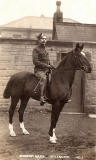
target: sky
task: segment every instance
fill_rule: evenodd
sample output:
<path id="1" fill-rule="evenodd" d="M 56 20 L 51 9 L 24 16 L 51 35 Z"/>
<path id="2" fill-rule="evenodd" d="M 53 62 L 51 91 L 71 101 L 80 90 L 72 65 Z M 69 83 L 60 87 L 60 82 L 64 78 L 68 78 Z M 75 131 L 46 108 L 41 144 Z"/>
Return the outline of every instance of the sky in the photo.
<path id="1" fill-rule="evenodd" d="M 0 0 L 0 25 L 8 23 L 26 16 L 41 16 L 42 14 L 47 17 L 53 17 L 53 15 L 56 10 L 56 0 Z M 70 18 L 82 23 L 89 23 L 96 24 L 96 0 L 61 0 L 61 10 L 63 13 L 63 17 L 66 18 Z"/>

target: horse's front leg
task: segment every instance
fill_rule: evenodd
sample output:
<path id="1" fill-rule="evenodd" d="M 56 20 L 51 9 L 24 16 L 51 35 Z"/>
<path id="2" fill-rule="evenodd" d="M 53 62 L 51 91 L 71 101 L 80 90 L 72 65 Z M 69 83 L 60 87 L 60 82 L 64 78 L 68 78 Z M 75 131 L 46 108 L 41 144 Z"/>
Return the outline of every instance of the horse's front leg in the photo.
<path id="1" fill-rule="evenodd" d="M 53 128 L 52 131 L 53 135 L 49 137 L 51 138 L 48 140 L 52 143 L 56 143 L 57 139 L 55 132 L 55 128 Z M 49 134 L 50 136 L 50 131 Z"/>
<path id="2" fill-rule="evenodd" d="M 49 132 L 50 138 L 50 142 L 52 143 L 56 143 L 57 138 L 55 134 L 55 130 L 58 119 L 61 111 L 63 107 L 62 104 L 61 106 L 59 101 L 57 102 L 56 102 L 52 105 L 52 109 L 51 120 L 51 124 Z"/>

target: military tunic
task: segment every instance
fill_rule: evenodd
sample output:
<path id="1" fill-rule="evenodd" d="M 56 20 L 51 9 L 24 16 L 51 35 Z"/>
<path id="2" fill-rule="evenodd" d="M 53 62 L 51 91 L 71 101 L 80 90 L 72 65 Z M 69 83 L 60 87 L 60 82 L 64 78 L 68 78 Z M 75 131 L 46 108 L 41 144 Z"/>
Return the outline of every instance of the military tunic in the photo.
<path id="1" fill-rule="evenodd" d="M 47 69 L 48 71 L 48 66 L 50 63 L 49 59 L 49 55 L 44 46 L 42 47 L 41 45 L 39 46 L 35 48 L 34 48 L 32 56 L 33 60 L 33 62 L 34 66 L 35 64 L 34 73 L 41 73 L 39 74 L 43 73 L 41 72 L 46 73 Z"/>

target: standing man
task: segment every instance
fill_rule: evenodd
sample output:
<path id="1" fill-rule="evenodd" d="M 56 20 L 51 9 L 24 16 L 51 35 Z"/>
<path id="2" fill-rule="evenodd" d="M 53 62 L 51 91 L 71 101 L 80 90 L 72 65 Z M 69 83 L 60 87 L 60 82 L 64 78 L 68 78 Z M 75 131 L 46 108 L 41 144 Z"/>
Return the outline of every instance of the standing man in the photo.
<path id="1" fill-rule="evenodd" d="M 41 78 L 41 83 L 40 81 L 41 89 L 41 95 L 40 104 L 44 104 L 46 102 L 44 96 L 44 89 L 46 85 L 46 80 L 47 82 L 46 77 L 46 71 L 47 73 L 48 69 L 52 69 L 52 66 L 50 64 L 49 55 L 46 50 L 45 46 L 47 41 L 46 38 L 46 36 L 42 33 L 41 33 L 37 36 L 38 42 L 38 46 L 35 48 L 34 48 L 32 56 L 33 60 L 33 64 L 35 65 L 34 71 L 35 75 Z"/>

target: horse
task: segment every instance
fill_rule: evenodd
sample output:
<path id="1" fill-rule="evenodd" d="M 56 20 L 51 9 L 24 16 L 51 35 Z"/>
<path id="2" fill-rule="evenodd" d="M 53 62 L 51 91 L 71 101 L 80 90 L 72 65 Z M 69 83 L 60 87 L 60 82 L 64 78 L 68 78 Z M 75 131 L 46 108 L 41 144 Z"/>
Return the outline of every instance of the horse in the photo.
<path id="1" fill-rule="evenodd" d="M 92 69 L 90 64 L 84 52 L 82 52 L 84 45 L 85 44 L 79 45 L 81 44 L 77 43 L 75 49 L 67 53 L 56 68 L 53 71 L 52 69 L 51 78 L 47 86 L 47 92 L 48 104 L 49 102 L 52 106 L 51 117 L 51 122 L 49 130 L 49 141 L 52 143 L 56 143 L 57 141 L 57 139 L 55 131 L 57 122 L 58 122 L 59 116 L 65 104 L 69 97 L 70 92 L 72 87 L 73 81 L 74 83 L 74 78 L 76 70 L 82 70 L 86 72 L 87 73 L 91 73 Z M 4 98 L 10 98 L 11 96 L 11 104 L 9 110 L 9 127 L 10 135 L 12 136 L 16 136 L 16 134 L 13 128 L 13 117 L 15 109 L 19 100 L 21 100 L 21 102 L 20 107 L 18 111 L 19 113 L 19 117 L 20 127 L 22 130 L 23 134 L 27 135 L 29 133 L 26 129 L 24 125 L 23 119 L 24 111 L 30 98 L 40 101 L 40 86 L 37 87 L 37 92 L 34 92 L 34 90 L 39 82 L 39 80 L 35 75 L 35 74 L 30 72 L 24 71 L 22 71 L 11 76 L 6 86 L 3 94 Z"/>

